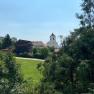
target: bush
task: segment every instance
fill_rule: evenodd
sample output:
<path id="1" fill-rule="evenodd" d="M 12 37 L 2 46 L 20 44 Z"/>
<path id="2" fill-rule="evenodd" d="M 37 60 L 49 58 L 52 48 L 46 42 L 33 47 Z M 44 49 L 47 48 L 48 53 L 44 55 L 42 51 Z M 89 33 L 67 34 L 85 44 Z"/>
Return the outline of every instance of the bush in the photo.
<path id="1" fill-rule="evenodd" d="M 0 55 L 0 94 L 6 94 L 7 91 L 7 94 L 12 94 L 14 93 L 10 93 L 15 90 L 15 87 L 21 84 L 23 80 L 22 77 L 22 76 L 19 70 L 17 69 L 19 69 L 19 65 L 16 64 L 15 59 L 14 59 L 12 54 L 8 53 L 3 53 L 3 51 Z"/>

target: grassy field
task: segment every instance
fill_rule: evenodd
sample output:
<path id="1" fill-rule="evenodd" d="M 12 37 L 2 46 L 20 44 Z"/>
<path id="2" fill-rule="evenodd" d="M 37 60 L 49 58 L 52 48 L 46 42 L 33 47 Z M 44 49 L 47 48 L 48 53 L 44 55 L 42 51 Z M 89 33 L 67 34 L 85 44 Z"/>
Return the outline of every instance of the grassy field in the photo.
<path id="1" fill-rule="evenodd" d="M 16 58 L 17 63 L 21 65 L 21 71 L 23 75 L 25 81 L 26 80 L 27 80 L 33 83 L 34 84 L 38 84 L 42 78 L 43 76 L 41 72 L 37 69 L 37 65 L 41 63 L 43 63 L 43 61 L 33 60 L 24 59 L 20 58 L 22 59 Z M 32 80 L 31 81 L 31 79 L 32 79 Z"/>

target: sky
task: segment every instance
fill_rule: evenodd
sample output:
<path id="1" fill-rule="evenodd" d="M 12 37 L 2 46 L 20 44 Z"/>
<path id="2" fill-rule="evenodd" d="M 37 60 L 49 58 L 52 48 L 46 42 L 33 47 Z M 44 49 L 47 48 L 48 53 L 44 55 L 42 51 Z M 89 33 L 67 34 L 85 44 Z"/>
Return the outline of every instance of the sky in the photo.
<path id="1" fill-rule="evenodd" d="M 59 40 L 59 35 L 63 35 L 64 37 L 69 35 L 70 31 L 72 31 L 79 26 L 79 21 L 75 16 L 75 14 L 80 12 L 80 8 L 81 0 L 0 0 L 0 36 L 5 36 L 6 34 L 10 34 L 11 37 L 16 37 L 19 39 L 23 39 L 33 41 L 41 41 L 45 42 L 49 41 L 49 37 L 53 32 L 57 37 L 58 42 Z"/>

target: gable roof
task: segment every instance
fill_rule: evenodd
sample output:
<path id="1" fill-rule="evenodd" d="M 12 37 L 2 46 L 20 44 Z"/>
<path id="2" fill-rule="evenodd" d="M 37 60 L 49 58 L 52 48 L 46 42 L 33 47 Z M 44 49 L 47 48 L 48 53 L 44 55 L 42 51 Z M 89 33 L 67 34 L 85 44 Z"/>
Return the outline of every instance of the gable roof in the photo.
<path id="1" fill-rule="evenodd" d="M 45 47 L 45 44 L 41 41 L 32 41 L 32 45 L 35 47 Z"/>

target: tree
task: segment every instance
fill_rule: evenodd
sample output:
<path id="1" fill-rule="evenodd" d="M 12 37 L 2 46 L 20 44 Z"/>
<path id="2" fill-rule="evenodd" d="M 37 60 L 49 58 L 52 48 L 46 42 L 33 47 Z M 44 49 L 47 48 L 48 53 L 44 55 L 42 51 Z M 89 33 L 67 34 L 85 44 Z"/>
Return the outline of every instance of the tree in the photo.
<path id="1" fill-rule="evenodd" d="M 12 45 L 12 42 L 10 37 L 8 33 L 3 40 L 2 43 L 2 47 L 3 49 L 8 48 Z"/>
<path id="2" fill-rule="evenodd" d="M 49 53 L 49 52 L 48 48 L 33 48 L 32 52 L 33 54 L 33 56 L 34 58 L 45 59 L 48 57 Z"/>
<path id="3" fill-rule="evenodd" d="M 2 43 L 0 41 L 0 49 L 2 49 Z"/>
<path id="4" fill-rule="evenodd" d="M 47 48 L 43 48 L 40 50 L 41 58 L 43 59 L 47 58 L 49 53 Z"/>
<path id="5" fill-rule="evenodd" d="M 85 61 L 83 61 L 78 65 L 77 70 L 77 79 L 79 82 L 77 84 L 77 89 L 79 93 L 84 92 L 88 92 L 89 78 L 90 70 L 89 66 L 90 67 L 88 63 L 90 61 L 83 60 Z"/>
<path id="6" fill-rule="evenodd" d="M 29 52 L 30 54 L 32 50 L 32 43 L 29 41 L 23 40 L 19 40 L 16 42 L 15 51 L 16 55 L 21 56 L 29 56 Z"/>
<path id="7" fill-rule="evenodd" d="M 83 14 L 79 15 L 81 16 L 78 15 L 78 17 L 80 20 L 82 26 L 86 26 L 91 28 L 92 26 L 94 30 L 94 0 L 82 0 L 83 2 L 81 6 L 82 8 Z"/>

